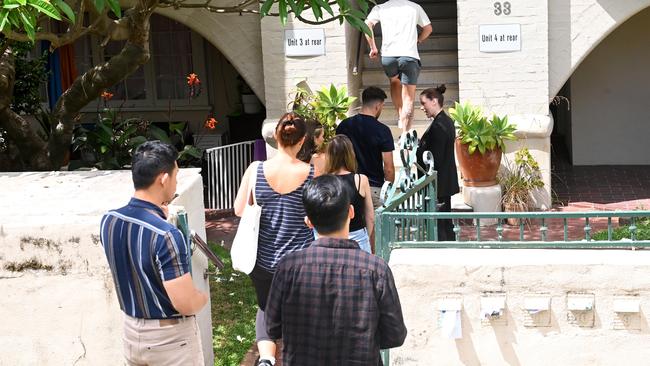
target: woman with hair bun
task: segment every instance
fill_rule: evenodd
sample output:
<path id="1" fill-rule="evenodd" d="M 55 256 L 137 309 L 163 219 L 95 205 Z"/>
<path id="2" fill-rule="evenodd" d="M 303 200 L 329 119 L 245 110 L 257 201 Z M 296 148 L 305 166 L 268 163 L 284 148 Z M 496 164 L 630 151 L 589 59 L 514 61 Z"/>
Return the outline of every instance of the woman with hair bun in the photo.
<path id="1" fill-rule="evenodd" d="M 310 164 L 314 166 L 315 176 L 323 175 L 326 161 L 326 156 L 323 151 L 324 149 L 324 138 L 325 132 L 323 126 L 319 121 L 311 119 L 306 120 L 307 130 L 305 138 L 305 142 L 297 156 L 299 160 Z"/>
<path id="2" fill-rule="evenodd" d="M 306 215 L 302 201 L 302 192 L 305 183 L 313 178 L 314 168 L 296 157 L 304 142 L 307 127 L 304 120 L 293 113 L 287 113 L 280 118 L 275 130 L 275 138 L 278 144 L 278 151 L 275 156 L 257 166 L 257 178 L 255 186 L 255 199 L 262 209 L 260 222 L 256 265 L 250 275 L 256 291 L 258 306 L 256 321 L 256 339 L 260 357 L 256 365 L 271 366 L 275 364 L 276 345 L 267 333 L 264 315 L 267 297 L 278 262 L 284 255 L 308 247 L 313 240 L 313 234 L 303 221 Z M 234 203 L 235 214 L 241 216 L 244 210 L 248 193 L 252 188 L 249 184 L 249 177 L 252 169 L 250 165 L 244 175 Z"/>
<path id="3" fill-rule="evenodd" d="M 451 212 L 451 196 L 459 192 L 458 180 L 455 159 L 454 148 L 456 135 L 454 121 L 443 111 L 445 86 L 444 84 L 434 88 L 425 89 L 420 95 L 421 110 L 423 110 L 428 118 L 433 118 L 433 121 L 421 137 L 417 153 L 418 164 L 426 169 L 422 158 L 424 151 L 431 151 L 434 159 L 434 168 L 437 172 L 438 184 L 437 198 L 441 212 Z M 451 220 L 438 220 L 438 241 L 454 241 L 455 237 Z"/>

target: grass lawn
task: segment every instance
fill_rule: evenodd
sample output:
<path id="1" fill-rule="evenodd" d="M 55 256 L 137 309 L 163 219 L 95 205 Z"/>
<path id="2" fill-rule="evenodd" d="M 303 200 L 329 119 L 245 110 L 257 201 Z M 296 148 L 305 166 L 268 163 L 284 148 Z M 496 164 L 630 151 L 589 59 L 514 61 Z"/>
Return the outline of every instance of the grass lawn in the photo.
<path id="1" fill-rule="evenodd" d="M 650 240 L 650 219 L 637 220 L 637 225 L 636 240 Z M 629 226 L 623 226 L 613 230 L 612 235 L 612 240 L 630 239 L 631 237 L 629 229 Z M 607 230 L 606 230 L 595 233 L 592 237 L 593 240 L 607 240 Z"/>
<path id="2" fill-rule="evenodd" d="M 229 252 L 216 243 L 209 243 L 211 250 L 224 260 L 225 268 L 217 274 L 210 277 L 211 304 L 212 308 L 213 343 L 215 359 L 214 366 L 239 366 L 244 356 L 255 340 L 255 318 L 257 307 L 255 292 L 250 279 L 247 275 L 233 270 Z M 211 264 L 211 271 L 216 270 Z"/>

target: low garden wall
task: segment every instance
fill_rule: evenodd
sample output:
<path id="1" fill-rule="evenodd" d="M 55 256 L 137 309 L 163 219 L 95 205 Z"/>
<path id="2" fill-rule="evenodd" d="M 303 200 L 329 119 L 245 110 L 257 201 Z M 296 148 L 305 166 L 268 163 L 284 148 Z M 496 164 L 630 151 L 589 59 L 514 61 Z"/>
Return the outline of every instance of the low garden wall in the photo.
<path id="1" fill-rule="evenodd" d="M 606 250 L 467 249 L 396 249 L 391 253 L 390 265 L 394 274 L 409 335 L 403 346 L 390 352 L 391 365 L 574 365 L 646 365 L 650 356 L 650 349 L 646 346 L 650 332 L 647 317 L 650 312 L 650 251 Z"/>
<path id="2" fill-rule="evenodd" d="M 92 172 L 0 173 L 0 301 L 3 317 L 0 336 L 0 365 L 119 365 L 123 363 L 122 348 L 122 313 L 119 308 L 112 279 L 98 235 L 100 219 L 106 211 L 125 205 L 133 194 L 130 171 L 98 171 Z M 190 227 L 205 239 L 205 226 L 202 183 L 199 169 L 182 169 L 178 177 L 178 197 L 172 204 L 184 206 L 188 213 Z M 212 336 L 209 303 L 198 316 L 206 365 L 213 365 Z M 209 291 L 208 282 L 202 277 L 208 262 L 203 255 L 195 253 L 192 258 L 194 282 L 202 291 Z"/>

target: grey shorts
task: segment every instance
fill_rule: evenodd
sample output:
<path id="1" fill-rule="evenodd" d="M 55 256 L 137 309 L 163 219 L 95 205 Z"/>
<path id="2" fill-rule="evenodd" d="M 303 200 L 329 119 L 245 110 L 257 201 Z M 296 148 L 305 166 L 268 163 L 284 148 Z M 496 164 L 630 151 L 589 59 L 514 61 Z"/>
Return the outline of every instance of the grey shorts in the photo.
<path id="1" fill-rule="evenodd" d="M 421 67 L 420 60 L 415 58 L 406 56 L 394 57 L 386 57 L 382 56 L 381 61 L 385 74 L 390 78 L 397 76 L 399 76 L 401 83 L 407 85 L 416 85 L 419 75 Z"/>

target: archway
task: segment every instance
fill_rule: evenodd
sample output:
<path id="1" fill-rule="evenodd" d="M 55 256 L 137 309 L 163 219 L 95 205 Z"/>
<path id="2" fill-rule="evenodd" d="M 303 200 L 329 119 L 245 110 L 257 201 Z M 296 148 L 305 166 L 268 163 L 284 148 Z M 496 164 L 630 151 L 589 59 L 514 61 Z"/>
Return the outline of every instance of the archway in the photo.
<path id="1" fill-rule="evenodd" d="M 646 183 L 650 177 L 650 145 L 647 140 L 650 135 L 650 123 L 646 108 L 647 102 L 650 98 L 650 71 L 646 68 L 650 60 L 650 51 L 647 47 L 648 30 L 647 25 L 650 20 L 650 8 L 646 8 L 624 22 L 599 43 L 578 66 L 558 93 L 570 100 L 569 109 L 564 102 L 551 106 L 556 124 L 552 138 L 554 179 L 553 186 L 561 201 L 585 201 L 599 203 L 609 203 L 650 197 L 650 190 Z"/>

